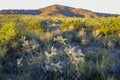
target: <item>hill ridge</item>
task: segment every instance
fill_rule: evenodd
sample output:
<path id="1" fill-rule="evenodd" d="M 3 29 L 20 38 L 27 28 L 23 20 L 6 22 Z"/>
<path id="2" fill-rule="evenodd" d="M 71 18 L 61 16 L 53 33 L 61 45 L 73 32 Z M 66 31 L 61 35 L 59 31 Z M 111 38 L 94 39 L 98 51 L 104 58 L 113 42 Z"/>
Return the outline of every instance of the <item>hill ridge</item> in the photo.
<path id="1" fill-rule="evenodd" d="M 112 16 L 119 16 L 115 14 L 104 13 L 92 12 L 92 11 L 80 8 L 76 8 L 67 6 L 65 6 L 58 4 L 53 4 L 55 5 L 46 6 L 48 7 L 41 8 L 34 10 L 19 10 L 15 9 L 11 10 L 13 9 L 4 10 L 0 10 L 0 14 L 25 14 L 34 15 L 49 16 L 60 16 L 75 17 L 82 17 L 89 16 L 90 17 L 103 16 L 107 17 Z"/>

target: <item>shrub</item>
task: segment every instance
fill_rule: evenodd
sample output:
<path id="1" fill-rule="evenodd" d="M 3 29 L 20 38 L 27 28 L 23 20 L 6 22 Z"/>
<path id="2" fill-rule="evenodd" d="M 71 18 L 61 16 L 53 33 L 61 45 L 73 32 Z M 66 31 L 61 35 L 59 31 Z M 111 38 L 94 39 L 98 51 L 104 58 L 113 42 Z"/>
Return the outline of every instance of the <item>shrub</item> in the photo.
<path id="1" fill-rule="evenodd" d="M 82 28 L 82 22 L 81 24 L 80 20 L 70 20 L 62 22 L 62 25 L 61 23 L 60 28 L 64 31 L 70 31 L 80 28 Z"/>
<path id="2" fill-rule="evenodd" d="M 4 57 L 4 54 L 5 56 L 8 50 L 5 46 L 4 47 L 0 47 L 0 58 Z"/>
<path id="3" fill-rule="evenodd" d="M 38 30 L 41 32 L 42 31 L 44 31 L 45 27 L 45 26 L 42 22 L 38 21 L 30 21 L 29 20 L 28 25 L 26 29 L 27 31 L 31 31 Z"/>
<path id="4" fill-rule="evenodd" d="M 95 54 L 87 53 L 85 57 L 85 59 L 86 63 L 83 65 L 78 66 L 80 67 L 80 72 L 81 70 L 82 75 L 81 75 L 83 79 L 81 80 L 89 80 L 87 79 L 92 80 L 110 80 L 107 78 L 109 78 L 111 73 L 108 72 L 112 71 L 114 70 L 112 70 L 115 65 L 115 61 L 113 60 L 111 56 L 107 55 L 104 50 L 99 51 L 95 56 Z M 112 80 L 112 77 L 111 78 Z"/>
<path id="5" fill-rule="evenodd" d="M 7 22 L 9 23 L 3 23 L 2 28 L 0 30 L 0 45 L 4 45 L 4 44 L 8 43 L 8 41 L 14 37 L 15 37 L 16 33 L 15 24 L 11 22 Z"/>

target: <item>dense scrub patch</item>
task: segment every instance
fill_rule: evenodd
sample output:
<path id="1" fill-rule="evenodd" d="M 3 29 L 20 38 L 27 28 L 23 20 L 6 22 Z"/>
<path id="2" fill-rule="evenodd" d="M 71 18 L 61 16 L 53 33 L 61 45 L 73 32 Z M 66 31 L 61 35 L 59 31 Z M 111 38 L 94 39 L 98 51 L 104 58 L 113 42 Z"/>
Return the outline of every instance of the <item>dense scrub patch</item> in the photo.
<path id="1" fill-rule="evenodd" d="M 118 61 L 120 59 L 117 55 L 120 51 L 119 52 L 120 46 L 120 17 L 110 17 L 104 18 L 106 17 L 92 18 L 68 18 L 48 17 L 44 18 L 39 16 L 25 15 L 2 15 L 4 16 L 0 16 L 0 74 L 0 79 L 3 80 L 9 80 L 7 79 L 16 80 L 113 80 L 117 77 L 114 76 L 115 74 L 114 70 L 116 61 L 115 62 L 115 57 Z M 112 54 L 113 56 L 110 55 Z"/>
<path id="2" fill-rule="evenodd" d="M 14 23 L 10 22 L 8 23 L 3 23 L 1 28 L 0 31 L 0 42 L 1 44 L 0 45 L 4 45 L 5 44 L 11 39 L 14 37 L 15 37 L 16 33 L 15 27 Z"/>

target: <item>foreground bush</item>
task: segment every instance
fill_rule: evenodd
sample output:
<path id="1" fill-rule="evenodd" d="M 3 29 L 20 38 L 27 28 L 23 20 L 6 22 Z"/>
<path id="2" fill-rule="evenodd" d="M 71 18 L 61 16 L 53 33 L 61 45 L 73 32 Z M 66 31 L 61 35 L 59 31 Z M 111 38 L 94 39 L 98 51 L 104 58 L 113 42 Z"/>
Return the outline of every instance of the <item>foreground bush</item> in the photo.
<path id="1" fill-rule="evenodd" d="M 39 43 L 35 42 L 32 40 L 27 40 L 27 38 L 25 37 L 23 37 L 20 39 L 21 47 L 20 47 L 22 51 L 21 52 L 22 54 L 18 57 L 14 58 L 14 60 L 16 61 L 12 62 L 11 61 L 2 67 L 0 68 L 3 68 L 2 73 L 4 69 L 5 71 L 5 66 L 7 70 L 10 71 L 11 75 L 7 75 L 7 71 L 6 74 L 4 71 L 4 77 L 2 77 L 6 80 L 7 78 L 21 80 L 21 79 L 24 80 L 107 80 L 111 79 L 112 80 L 112 74 L 114 74 L 109 72 L 112 72 L 115 65 L 115 63 L 112 58 L 112 57 L 106 54 L 106 53 L 102 51 L 95 53 L 97 54 L 87 53 L 82 53 L 81 49 L 77 49 L 77 47 L 66 44 L 66 39 L 65 39 L 61 36 L 57 36 L 59 37 L 54 38 L 54 40 L 56 43 L 57 44 L 53 44 L 51 48 L 46 51 L 41 52 L 40 49 L 41 48 Z M 62 45 L 57 48 L 53 46 L 59 45 L 58 44 L 58 43 Z M 16 67 L 10 68 L 13 66 L 11 65 L 16 65 Z M 17 75 L 17 76 L 15 75 L 16 73 Z M 10 63 L 12 64 L 9 64 Z"/>

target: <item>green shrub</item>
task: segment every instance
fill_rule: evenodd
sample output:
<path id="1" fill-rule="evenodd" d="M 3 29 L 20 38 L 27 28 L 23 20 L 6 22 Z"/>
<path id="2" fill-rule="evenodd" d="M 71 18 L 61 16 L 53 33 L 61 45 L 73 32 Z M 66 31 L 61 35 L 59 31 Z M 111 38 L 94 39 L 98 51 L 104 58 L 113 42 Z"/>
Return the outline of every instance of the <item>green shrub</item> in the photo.
<path id="1" fill-rule="evenodd" d="M 81 21 L 79 20 L 70 20 L 62 22 L 62 25 L 61 23 L 60 28 L 64 31 L 69 31 L 74 30 L 80 28 L 82 28 L 82 24 L 83 25 Z"/>
<path id="2" fill-rule="evenodd" d="M 0 45 L 4 45 L 4 44 L 8 43 L 8 41 L 14 37 L 15 37 L 16 33 L 15 24 L 11 22 L 7 22 L 9 23 L 3 23 L 2 28 L 0 30 Z"/>
<path id="3" fill-rule="evenodd" d="M 82 75 L 82 79 L 80 80 L 89 80 L 87 79 L 92 80 L 108 80 L 110 79 L 107 79 L 111 77 L 111 78 L 112 80 L 112 76 L 110 76 L 110 75 L 109 71 L 112 71 L 112 68 L 115 67 L 115 62 L 112 57 L 106 54 L 105 51 L 102 50 L 100 51 L 98 53 L 97 52 L 95 56 L 95 54 L 87 53 L 85 57 L 85 59 L 86 63 L 82 65 L 78 66 L 80 67 L 80 70 L 82 74 L 81 77 Z"/>
<path id="4" fill-rule="evenodd" d="M 5 46 L 4 47 L 0 47 L 0 58 L 4 57 L 6 54 L 8 50 Z"/>

